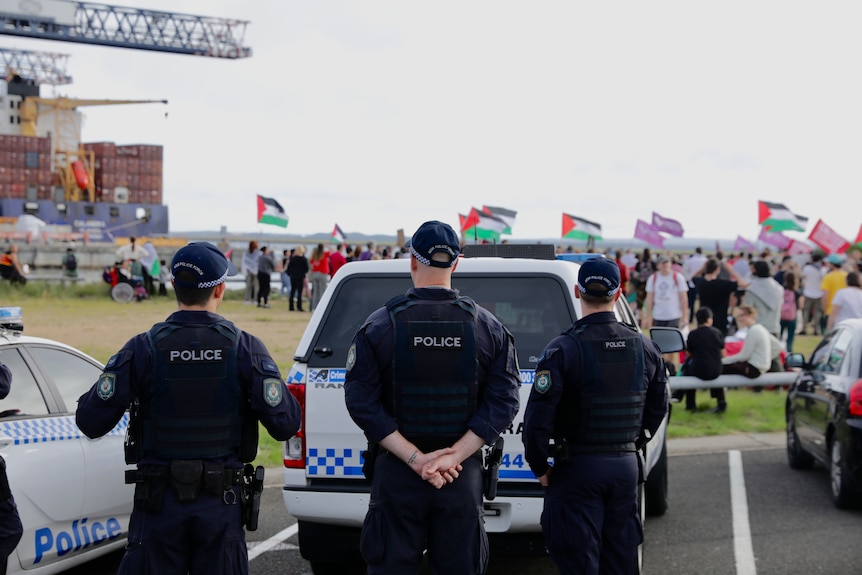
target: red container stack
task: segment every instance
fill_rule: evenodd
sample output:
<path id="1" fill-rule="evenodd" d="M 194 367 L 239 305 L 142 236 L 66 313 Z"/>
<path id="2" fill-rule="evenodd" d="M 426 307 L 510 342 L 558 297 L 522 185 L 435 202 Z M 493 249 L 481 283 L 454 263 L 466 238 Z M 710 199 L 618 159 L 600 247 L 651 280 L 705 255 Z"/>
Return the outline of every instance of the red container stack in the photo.
<path id="1" fill-rule="evenodd" d="M 128 203 L 161 204 L 163 199 L 162 176 L 163 147 L 158 145 L 117 145 L 110 142 L 84 143 L 85 149 L 94 151 L 96 196 L 105 201 L 113 201 L 116 188 L 128 188 Z"/>
<path id="2" fill-rule="evenodd" d="M 16 135 L 0 135 L 0 198 L 31 199 L 51 199 L 51 185 L 53 181 L 53 176 L 51 170 L 51 145 L 50 138 L 45 138 Z"/>

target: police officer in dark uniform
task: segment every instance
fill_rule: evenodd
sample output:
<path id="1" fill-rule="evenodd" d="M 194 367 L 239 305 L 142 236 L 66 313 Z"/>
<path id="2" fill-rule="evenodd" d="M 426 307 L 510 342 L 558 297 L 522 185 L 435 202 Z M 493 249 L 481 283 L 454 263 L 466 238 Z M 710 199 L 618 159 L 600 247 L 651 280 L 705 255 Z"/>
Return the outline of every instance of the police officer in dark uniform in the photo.
<path id="1" fill-rule="evenodd" d="M 542 526 L 548 552 L 563 574 L 609 574 L 630 575 L 637 570 L 637 548 L 644 538 L 637 511 L 640 469 L 637 451 L 658 428 L 667 410 L 666 371 L 659 349 L 651 340 L 615 319 L 614 306 L 621 293 L 619 268 L 613 261 L 597 258 L 582 263 L 574 295 L 581 300 L 582 317 L 572 327 L 549 343 L 540 358 L 525 415 L 523 434 L 526 460 L 546 490 Z M 554 466 L 549 466 L 548 457 L 554 458 Z"/>
<path id="2" fill-rule="evenodd" d="M 0 575 L 5 575 L 8 557 L 14 550 L 23 535 L 23 528 L 13 496 L 7 479 L 5 460 L 0 456 Z M 0 364 L 0 399 L 4 399 L 10 393 L 12 378 L 11 370 L 5 364 Z"/>
<path id="3" fill-rule="evenodd" d="M 90 439 L 109 433 L 132 404 L 128 441 L 134 445 L 126 454 L 128 463 L 137 463 L 137 470 L 126 472 L 126 482 L 135 482 L 135 495 L 126 551 L 118 573 L 229 575 L 248 573 L 248 560 L 243 523 L 253 529 L 249 510 L 254 508 L 246 488 L 250 480 L 243 472 L 243 464 L 256 457 L 258 420 L 276 440 L 288 440 L 300 428 L 300 407 L 286 389 L 278 368 L 263 343 L 216 313 L 225 292 L 225 278 L 238 272 L 216 247 L 206 242 L 190 243 L 176 252 L 170 268 L 179 311 L 130 340 L 108 362 L 97 383 L 80 398 L 75 421 Z"/>
<path id="4" fill-rule="evenodd" d="M 493 444 L 518 412 L 520 379 L 512 334 L 489 312 L 451 288 L 451 278 L 460 250 L 458 236 L 449 225 L 436 221 L 424 222 L 412 237 L 410 269 L 414 287 L 372 314 L 358 331 L 348 355 L 344 397 L 351 417 L 364 432 L 371 446 L 366 458 L 367 474 L 373 473 L 370 505 L 363 528 L 360 547 L 370 574 L 418 573 L 425 548 L 433 573 L 480 574 L 486 570 L 488 545 L 482 519 L 483 512 L 481 447 Z"/>

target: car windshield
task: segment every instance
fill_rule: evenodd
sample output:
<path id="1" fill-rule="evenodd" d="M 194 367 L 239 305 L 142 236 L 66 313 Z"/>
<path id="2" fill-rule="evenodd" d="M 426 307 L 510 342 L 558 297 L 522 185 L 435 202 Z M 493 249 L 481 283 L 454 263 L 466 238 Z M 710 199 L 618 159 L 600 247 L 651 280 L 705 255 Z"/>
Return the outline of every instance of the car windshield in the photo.
<path id="1" fill-rule="evenodd" d="M 570 326 L 576 318 L 568 288 L 560 279 L 552 275 L 518 275 L 507 274 L 495 277 L 491 274 L 476 276 L 461 273 L 453 278 L 453 287 L 493 313 L 514 335 L 520 367 L 527 369 L 534 368 L 546 344 Z M 402 275 L 358 275 L 347 279 L 338 285 L 331 301 L 331 306 L 318 331 L 313 344 L 314 358 L 303 358 L 316 367 L 343 367 L 346 362 L 347 352 L 355 333 L 369 315 L 393 297 L 406 292 L 412 285 L 409 277 Z M 631 323 L 630 318 L 618 310 L 624 322 Z"/>

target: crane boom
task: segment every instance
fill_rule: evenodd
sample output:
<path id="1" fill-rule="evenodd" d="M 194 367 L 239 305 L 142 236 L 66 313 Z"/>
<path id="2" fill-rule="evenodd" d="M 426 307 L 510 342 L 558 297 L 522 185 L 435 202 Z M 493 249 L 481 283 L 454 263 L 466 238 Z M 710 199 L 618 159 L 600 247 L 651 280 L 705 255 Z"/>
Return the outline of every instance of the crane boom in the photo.
<path id="1" fill-rule="evenodd" d="M 251 57 L 251 49 L 243 44 L 247 21 L 132 8 L 85 2 L 68 2 L 64 0 L 33 0 L 29 2 L 19 2 L 12 0 L 0 0 L 0 34 L 61 41 L 230 59 Z"/>
<path id="2" fill-rule="evenodd" d="M 25 50 L 20 50 L 0 47 L 0 74 L 4 80 L 10 80 L 12 75 L 17 75 L 24 79 L 31 80 L 38 84 L 61 85 L 70 84 L 73 80 L 66 72 L 66 64 L 70 55 L 50 52 L 44 52 Z"/>

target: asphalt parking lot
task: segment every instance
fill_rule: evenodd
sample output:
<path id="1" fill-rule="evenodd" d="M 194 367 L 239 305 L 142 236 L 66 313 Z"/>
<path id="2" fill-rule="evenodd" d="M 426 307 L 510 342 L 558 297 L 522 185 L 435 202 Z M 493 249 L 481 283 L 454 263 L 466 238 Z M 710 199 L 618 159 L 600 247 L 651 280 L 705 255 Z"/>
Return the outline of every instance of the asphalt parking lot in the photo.
<path id="1" fill-rule="evenodd" d="M 858 542 L 862 527 L 862 511 L 839 511 L 831 503 L 828 473 L 822 466 L 810 471 L 794 471 L 787 467 L 783 433 L 726 436 L 721 438 L 678 439 L 670 441 L 670 508 L 664 517 L 647 519 L 644 552 L 644 572 L 648 575 L 809 575 L 815 573 L 846 575 L 858 573 L 862 552 Z M 269 470 L 259 531 L 249 534 L 250 572 L 254 575 L 311 574 L 310 565 L 301 558 L 296 544 L 295 521 L 287 514 L 281 501 L 280 470 Z M 557 573 L 550 560 L 539 558 L 501 558 L 491 563 L 489 575 L 533 575 Z M 119 554 L 67 573 L 77 575 L 115 575 Z"/>

